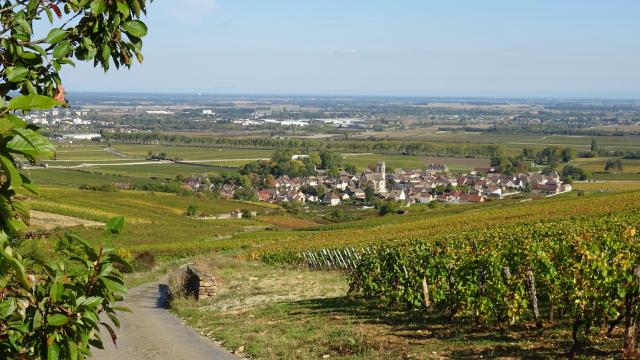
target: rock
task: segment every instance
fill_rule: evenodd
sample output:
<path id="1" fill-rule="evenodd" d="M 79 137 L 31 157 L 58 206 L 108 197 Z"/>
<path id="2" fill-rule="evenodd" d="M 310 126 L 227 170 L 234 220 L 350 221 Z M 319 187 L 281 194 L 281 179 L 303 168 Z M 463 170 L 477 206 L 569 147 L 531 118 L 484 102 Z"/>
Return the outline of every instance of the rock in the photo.
<path id="1" fill-rule="evenodd" d="M 235 355 L 242 354 L 244 351 L 244 346 L 241 346 L 237 348 L 234 352 Z"/>
<path id="2" fill-rule="evenodd" d="M 321 357 L 324 359 L 327 359 L 331 357 L 329 356 L 331 355 L 325 354 Z"/>

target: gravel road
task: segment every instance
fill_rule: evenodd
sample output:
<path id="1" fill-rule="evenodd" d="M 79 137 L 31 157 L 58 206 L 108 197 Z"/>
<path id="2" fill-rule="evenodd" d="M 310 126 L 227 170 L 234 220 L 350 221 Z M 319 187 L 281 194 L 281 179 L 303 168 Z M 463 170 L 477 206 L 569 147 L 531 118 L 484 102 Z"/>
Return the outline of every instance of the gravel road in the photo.
<path id="1" fill-rule="evenodd" d="M 118 333 L 118 347 L 114 347 L 107 332 L 103 330 L 101 337 L 105 344 L 105 350 L 93 349 L 93 360 L 144 360 L 148 359 L 161 360 L 177 360 L 181 359 L 196 360 L 204 359 L 229 360 L 238 358 L 222 350 L 209 340 L 200 336 L 197 332 L 183 325 L 181 321 L 163 307 L 166 296 L 166 277 L 158 282 L 150 283 L 131 289 L 122 305 L 130 308 L 133 313 L 120 313 L 121 327 Z"/>

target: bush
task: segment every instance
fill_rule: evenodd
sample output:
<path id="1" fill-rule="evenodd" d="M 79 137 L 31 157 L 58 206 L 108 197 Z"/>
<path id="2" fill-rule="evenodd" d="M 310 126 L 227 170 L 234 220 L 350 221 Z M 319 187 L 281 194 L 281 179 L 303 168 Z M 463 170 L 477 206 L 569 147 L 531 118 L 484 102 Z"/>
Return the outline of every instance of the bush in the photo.
<path id="1" fill-rule="evenodd" d="M 192 204 L 187 207 L 186 214 L 187 216 L 194 217 L 197 215 L 197 206 Z"/>
<path id="2" fill-rule="evenodd" d="M 113 328 L 120 326 L 115 310 L 122 310 L 115 305 L 126 291 L 122 274 L 114 265 L 129 266 L 110 249 L 95 249 L 77 236 L 68 234 L 55 256 L 64 258 L 66 262 L 45 261 L 28 250 L 23 256 L 13 254 L 6 235 L 0 232 L 0 267 L 3 271 L 2 297 L 0 303 L 0 327 L 3 339 L 0 343 L 0 358 L 5 359 L 83 359 L 91 355 L 90 346 L 102 348 L 102 340 L 97 336 L 99 325 L 107 329 L 115 342 L 116 337 Z M 102 314 L 108 315 L 113 325 L 103 322 L 97 323 Z M 104 236 L 116 233 L 120 230 L 108 226 Z"/>
<path id="3" fill-rule="evenodd" d="M 147 251 L 143 251 L 135 256 L 132 266 L 137 271 L 144 271 L 149 270 L 155 266 L 155 256 L 151 252 Z"/>

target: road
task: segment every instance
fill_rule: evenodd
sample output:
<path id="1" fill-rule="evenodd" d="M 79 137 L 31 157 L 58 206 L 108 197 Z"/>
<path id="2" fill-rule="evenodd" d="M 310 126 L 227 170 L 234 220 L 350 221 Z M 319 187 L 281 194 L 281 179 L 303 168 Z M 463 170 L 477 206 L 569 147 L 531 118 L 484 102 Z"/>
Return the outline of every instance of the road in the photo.
<path id="1" fill-rule="evenodd" d="M 113 345 L 107 332 L 103 330 L 101 337 L 105 343 L 105 350 L 93 349 L 93 360 L 165 360 L 194 359 L 230 360 L 238 358 L 216 346 L 213 342 L 200 336 L 197 332 L 187 327 L 164 307 L 167 288 L 165 278 L 160 281 L 143 285 L 130 290 L 122 305 L 130 308 L 133 313 L 120 313 L 121 327 L 118 333 L 118 348 Z"/>

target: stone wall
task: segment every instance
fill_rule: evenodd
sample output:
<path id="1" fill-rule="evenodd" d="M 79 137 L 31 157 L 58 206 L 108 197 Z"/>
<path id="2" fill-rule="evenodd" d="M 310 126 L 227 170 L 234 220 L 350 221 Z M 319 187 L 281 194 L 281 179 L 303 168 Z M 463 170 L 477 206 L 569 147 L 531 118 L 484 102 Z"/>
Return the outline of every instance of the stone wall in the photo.
<path id="1" fill-rule="evenodd" d="M 211 274 L 201 271 L 193 265 L 188 265 L 186 269 L 185 290 L 186 295 L 194 297 L 196 300 L 207 299 L 214 296 L 217 291 L 217 281 Z"/>

